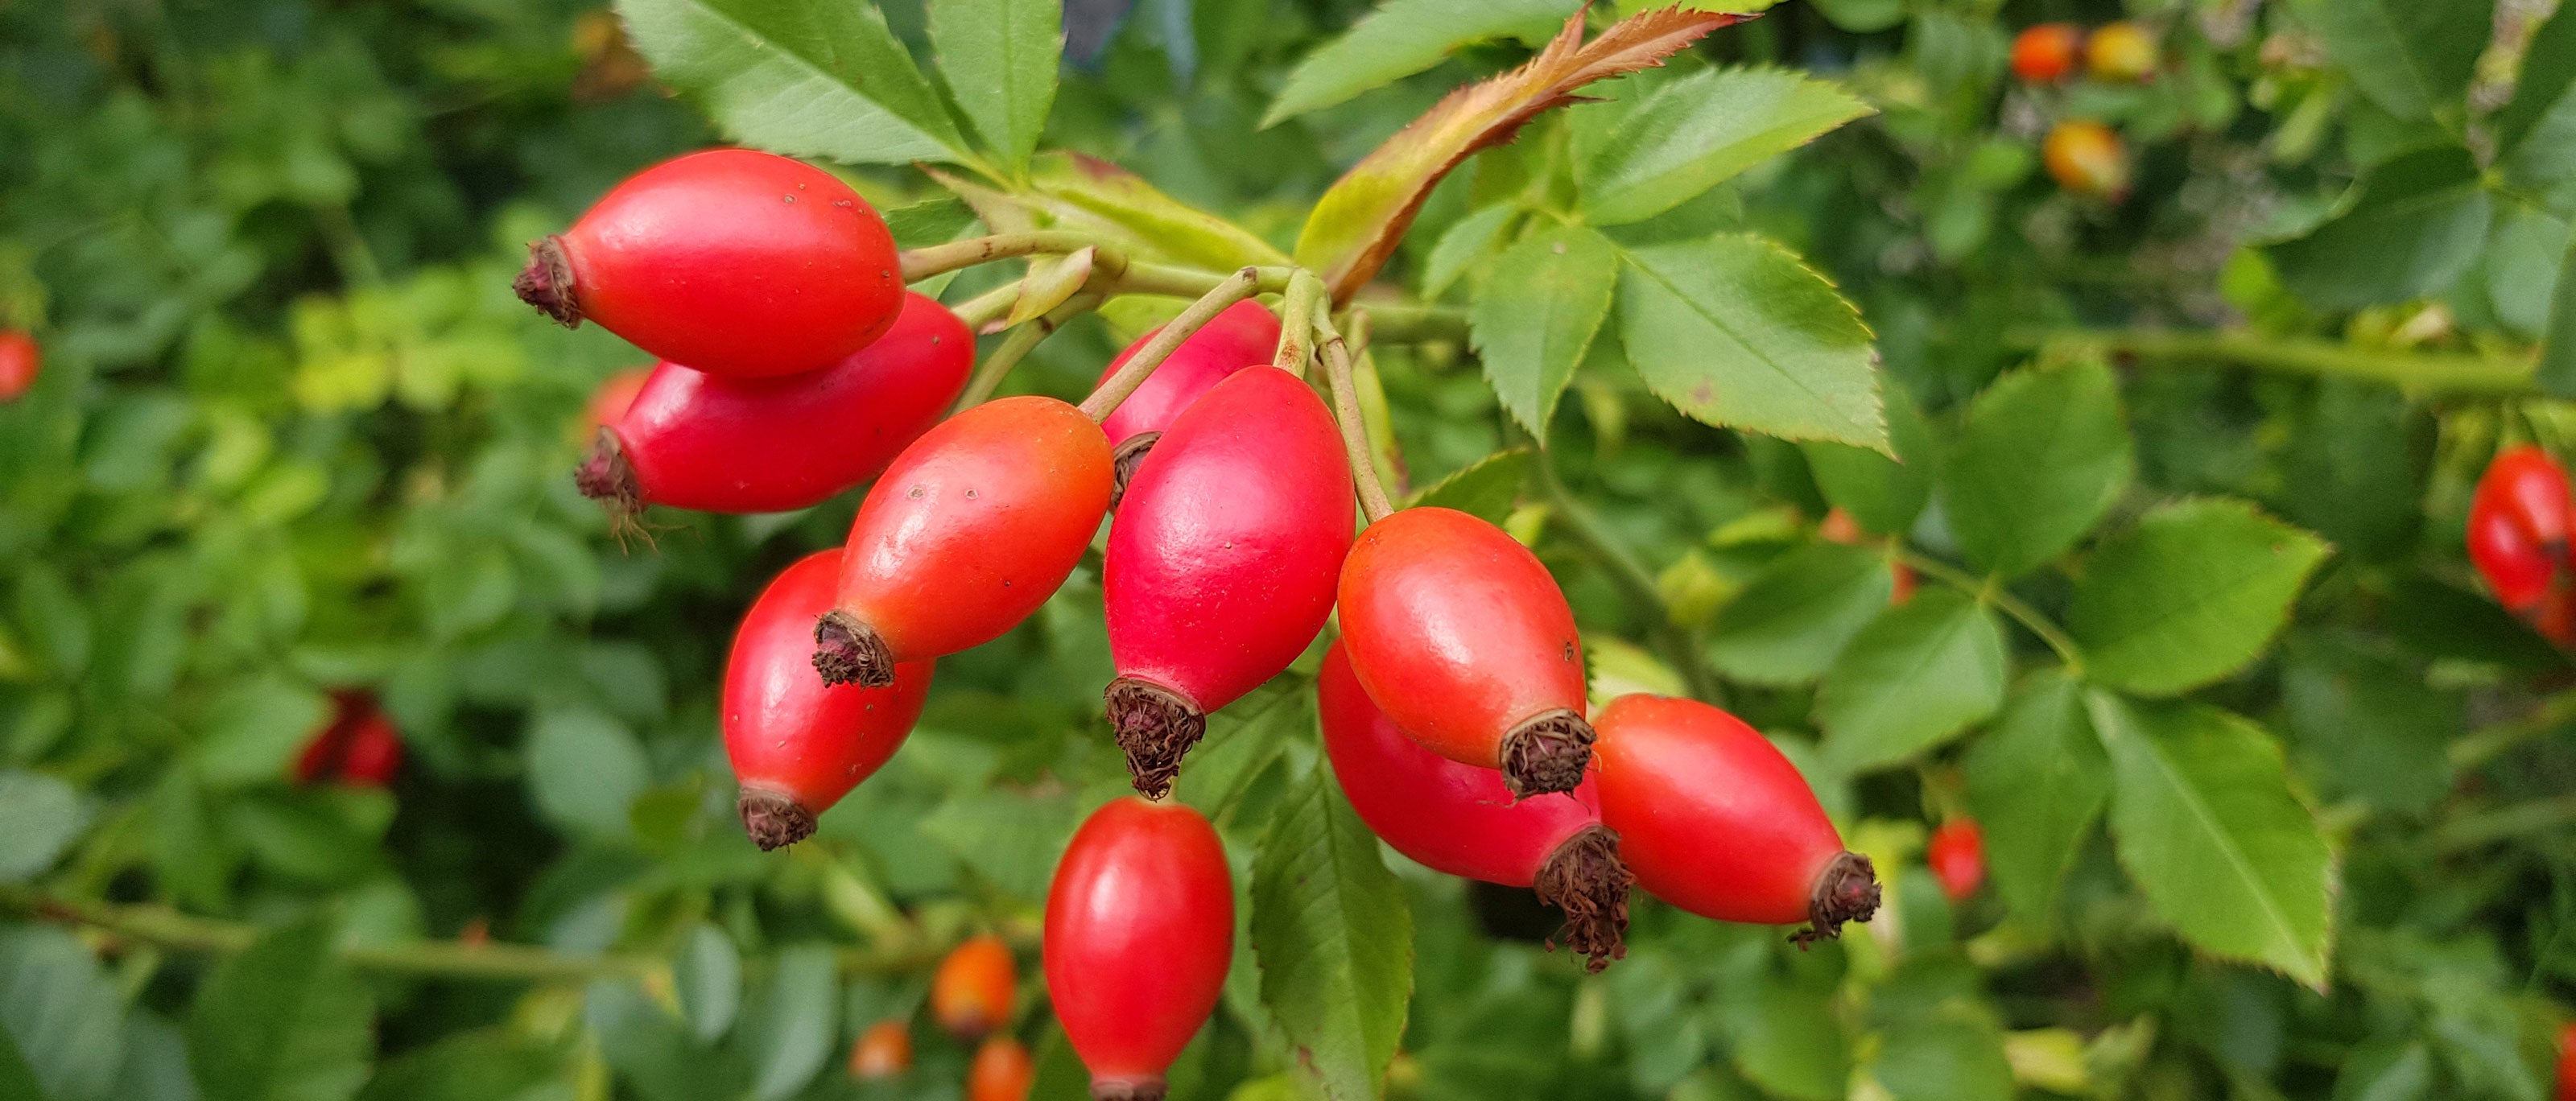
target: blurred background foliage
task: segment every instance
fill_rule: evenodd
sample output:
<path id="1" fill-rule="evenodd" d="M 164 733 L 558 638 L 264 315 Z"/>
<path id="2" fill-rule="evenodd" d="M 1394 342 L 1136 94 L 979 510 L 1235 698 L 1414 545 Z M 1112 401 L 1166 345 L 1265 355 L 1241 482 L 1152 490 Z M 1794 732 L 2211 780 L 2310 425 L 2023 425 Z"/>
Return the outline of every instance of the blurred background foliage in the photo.
<path id="1" fill-rule="evenodd" d="M 837 1067 L 850 1035 L 916 1009 L 937 954 L 970 931 L 1002 931 L 1033 974 L 1035 908 L 1072 824 L 1125 781 L 1097 714 L 1108 667 L 1092 570 L 1006 639 L 943 662 L 927 718 L 895 763 L 823 819 L 823 843 L 764 858 L 740 838 L 715 720 L 716 677 L 735 617 L 774 571 L 844 532 L 855 497 L 784 517 L 657 513 L 654 547 L 621 549 L 571 483 L 590 388 L 639 355 L 599 330 L 560 331 L 509 295 L 523 249 L 635 168 L 717 140 L 698 113 L 660 93 L 607 10 L 577 0 L 0 0 L 0 320 L 36 331 L 49 357 L 34 391 L 0 410 L 0 911 L 0 1095 L 55 1099 L 954 1097 L 967 1053 L 920 1024 L 920 1065 L 895 1083 L 853 1084 Z M 1521 892 L 1471 890 L 1392 859 L 1412 914 L 1415 997 L 1388 1091 L 1406 1097 L 2541 1097 L 2572 968 L 2566 659 L 2478 596 L 2458 548 L 2469 483 L 2499 437 L 2569 443 L 2567 407 L 2535 398 L 2206 367 L 2317 349 L 2472 365 L 2524 361 L 2546 322 L 2576 190 L 2563 108 L 2503 161 L 2488 116 L 2508 103 L 2542 4 L 2500 3 L 2457 108 L 2423 103 L 2338 49 L 2334 4 L 2284 0 L 1812 0 L 1708 39 L 1705 60 L 1798 66 L 1841 80 L 1880 112 L 1666 215 L 1686 228 L 1752 226 L 1790 243 L 1863 306 L 1892 390 L 1948 440 L 1972 397 L 2017 363 L 2117 354 L 2137 470 L 2114 514 L 2193 494 L 2247 497 L 2335 544 L 2274 654 L 2203 696 L 2270 724 L 2335 846 L 2337 927 L 2325 989 L 2190 951 L 2136 895 L 2100 831 L 2086 833 L 2066 881 L 1946 901 L 1918 858 L 1925 825 L 1973 801 L 1956 759 L 1848 776 L 1807 753 L 1814 677 L 1746 677 L 1727 655 L 1841 645 L 1884 599 L 1868 578 L 1770 608 L 1731 603 L 1813 545 L 1836 457 L 1687 422 L 1623 371 L 1580 371 L 1514 524 L 1557 570 L 1593 643 L 1600 692 L 1682 687 L 1661 638 L 1710 655 L 1736 709 L 1798 752 L 1855 846 L 1877 856 L 1893 902 L 1870 935 L 1797 954 L 1777 936 L 1641 905 L 1629 958 L 1596 979 L 1535 943 L 1551 923 Z M 1333 176 L 1452 87 L 1529 55 L 1507 38 L 1276 127 L 1257 125 L 1295 60 L 1364 13 L 1358 0 L 1079 0 L 1048 144 L 1105 156 L 1283 246 Z M 1376 352 L 1405 484 L 1415 489 L 1521 442 L 1462 346 L 1437 342 Z M 1237 858 L 1314 767 L 1293 682 L 1236 705 L 1191 764 Z M 2046 17 L 2098 23 L 2129 14 L 2158 28 L 2168 67 L 2154 83 L 2033 92 L 2005 76 L 2010 29 Z M 409 753 L 390 789 L 290 785 L 287 765 L 345 687 L 378 692 Z M 1175 1073 L 1176 1098 L 1290 1096 L 1243 951 L 1227 1005 Z M 1460 302 L 1435 251 L 1467 215 L 1537 174 L 1529 141 L 1482 157 L 1438 190 L 1388 278 Z M 2046 124 L 2077 113 L 2117 124 L 2137 157 L 2135 196 L 2117 204 L 2065 195 L 2038 168 Z M 1150 303 L 1083 320 L 1044 344 L 1012 387 L 1075 396 L 1154 314 Z M 2321 235 L 2355 178 L 2457 147 L 2397 213 Z M 963 224 L 916 173 L 851 173 L 916 245 Z M 1030 979 L 1021 996 L 1044 1096 L 1076 1096 L 1078 1077 Z M 2158 352 L 2132 335 L 2224 326 L 2253 345 Z M 2064 609 L 2075 579 L 2043 571 L 2014 588 L 2043 609 Z M 919 0 L 885 0 L 896 33 L 926 51 Z"/>

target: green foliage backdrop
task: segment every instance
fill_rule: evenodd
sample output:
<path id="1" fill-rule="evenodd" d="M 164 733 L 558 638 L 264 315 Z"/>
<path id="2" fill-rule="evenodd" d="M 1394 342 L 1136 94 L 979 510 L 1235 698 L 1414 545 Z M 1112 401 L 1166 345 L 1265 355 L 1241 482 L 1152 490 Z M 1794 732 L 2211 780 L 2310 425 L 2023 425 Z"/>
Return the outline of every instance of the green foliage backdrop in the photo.
<path id="1" fill-rule="evenodd" d="M 1550 920 L 1521 892 L 1466 886 L 1384 853 L 1344 802 L 1314 742 L 1312 658 L 1215 718 L 1178 789 L 1227 839 L 1245 924 L 1224 1004 L 1173 1073 L 1176 1098 L 2503 1098 L 2548 1097 L 2559 1026 L 2576 994 L 2576 692 L 2567 657 L 2487 600 L 2460 550 L 2469 486 L 2499 443 L 2575 446 L 2576 12 L 2508 0 L 1791 0 L 1638 73 L 1641 0 L 1590 5 L 1591 46 L 1542 54 L 1577 0 L 833 0 L 152 0 L 0 0 L 0 320 L 45 342 L 45 374 L 0 416 L 0 1098 L 589 1101 L 957 1096 L 967 1052 L 919 1020 L 915 1069 L 891 1083 L 854 1083 L 839 1067 L 852 1035 L 916 1013 L 939 954 L 974 931 L 1016 944 L 1039 1097 L 1080 1097 L 1083 1079 L 1034 979 L 1037 906 L 1073 824 L 1127 783 L 1099 715 L 1108 666 L 1094 563 L 1009 637 L 944 661 L 926 718 L 895 762 L 823 818 L 817 841 L 764 857 L 741 838 L 716 727 L 716 680 L 735 617 L 770 575 L 846 531 L 855 495 L 794 515 L 653 514 L 654 545 L 622 548 L 571 481 L 590 389 L 639 354 L 596 328 L 561 331 L 510 296 L 522 249 L 646 163 L 725 140 L 813 158 L 848 174 L 914 248 L 990 231 L 1064 230 L 1174 270 L 1302 263 L 1353 294 L 1375 326 L 1359 387 L 1390 488 L 1501 521 L 1555 569 L 1585 630 L 1597 698 L 1648 690 L 1719 700 L 1776 738 L 1889 887 L 1879 918 L 1813 950 L 1641 901 L 1627 959 L 1598 977 L 1539 946 Z M 2164 52 L 2153 80 L 2029 88 L 2005 70 L 2015 27 L 2130 17 Z M 339 688 L 379 694 L 409 754 L 391 788 L 291 785 L 289 766 Z M 1038 344 L 1004 390 L 1079 397 L 1111 355 L 1182 300 L 1119 296 Z M 2070 195 L 2041 170 L 2042 133 L 2066 117 L 2113 124 L 2135 162 L 2130 195 Z M 1953 904 L 1920 856 L 1928 826 L 1971 813 L 1986 829 L 1990 887 Z M 959 304 L 1020 274 L 1006 263 L 923 284 Z M 1537 58 L 1567 68 L 1440 106 L 1446 92 Z M 1481 125 L 1389 136 L 1428 110 Z M 1590 78 L 1580 101 L 1491 137 Z"/>

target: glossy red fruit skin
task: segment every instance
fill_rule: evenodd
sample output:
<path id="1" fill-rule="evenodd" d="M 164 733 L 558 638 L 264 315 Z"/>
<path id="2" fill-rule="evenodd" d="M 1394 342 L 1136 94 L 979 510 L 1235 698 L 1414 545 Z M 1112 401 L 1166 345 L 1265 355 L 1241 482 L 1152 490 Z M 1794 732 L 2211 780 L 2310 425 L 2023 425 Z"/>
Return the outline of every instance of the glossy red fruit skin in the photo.
<path id="1" fill-rule="evenodd" d="M 2466 546 L 2473 565 L 2489 584 L 2503 608 L 2527 615 L 2541 608 L 2552 587 L 2553 576 L 2560 563 L 2506 510 L 2473 503 L 2468 520 Z"/>
<path id="2" fill-rule="evenodd" d="M 339 767 L 339 778 L 343 783 L 359 786 L 380 788 L 389 786 L 399 771 L 404 752 L 397 729 L 382 712 L 371 707 L 369 714 L 356 724 Z"/>
<path id="3" fill-rule="evenodd" d="M 1353 669 L 1373 700 L 1411 737 L 1438 754 L 1463 763 L 1502 770 L 1518 796 L 1571 789 L 1580 781 L 1593 731 L 1583 718 L 1588 685 L 1572 613 L 1552 576 L 1532 553 L 1497 527 L 1469 514 L 1433 506 L 1399 511 L 1362 531 L 1345 562 L 1337 593 L 1342 635 Z"/>
<path id="4" fill-rule="evenodd" d="M 1106 512 L 1112 482 L 1110 447 L 1095 425 L 1076 408 L 1056 399 L 1024 395 L 987 402 L 936 425 L 902 453 L 872 487 L 857 513 L 843 558 L 836 608 L 815 629 L 815 668 L 828 680 L 881 685 L 895 663 L 930 659 L 996 639 L 1028 616 L 1058 588 L 1078 563 Z"/>
<path id="5" fill-rule="evenodd" d="M 1223 310 L 1181 344 L 1100 425 L 1113 444 L 1124 444 L 1140 434 L 1164 431 L 1190 405 L 1231 374 L 1245 367 L 1272 361 L 1282 328 L 1276 315 L 1257 302 L 1245 300 Z M 1105 382 L 1161 331 L 1157 326 L 1123 350 L 1100 376 Z"/>
<path id="6" fill-rule="evenodd" d="M 2554 1096 L 2559 1101 L 2576 1101 L 2576 1022 L 2561 1025 L 2559 1033 L 2559 1051 L 2556 1069 L 2556 1084 Z"/>
<path id="7" fill-rule="evenodd" d="M 636 367 L 618 371 L 600 383 L 585 407 L 586 426 L 591 433 L 615 424 L 622 419 L 654 372 L 654 367 Z"/>
<path id="8" fill-rule="evenodd" d="M 824 686 L 809 667 L 812 623 L 831 607 L 838 578 L 840 551 L 825 549 L 790 565 L 759 595 L 737 631 L 723 683 L 722 726 L 727 753 L 741 788 L 739 806 L 748 834 L 766 851 L 810 836 L 815 818 L 890 759 L 918 719 L 932 679 L 933 663 L 901 665 L 888 687 Z"/>
<path id="9" fill-rule="evenodd" d="M 1802 938 L 1838 935 L 1841 920 L 1866 920 L 1879 901 L 1867 859 L 1845 852 L 1838 833 L 1800 772 L 1760 733 L 1725 711 L 1698 701 L 1632 694 L 1613 701 L 1601 712 L 1596 750 L 1603 821 L 1620 836 L 1622 855 L 1646 891 L 1682 909 L 1718 920 L 1764 924 L 1815 923 Z"/>
<path id="10" fill-rule="evenodd" d="M 2569 481 L 2566 472 L 2543 448 L 2522 444 L 2497 453 L 2482 476 L 2473 497 L 2472 510 L 2487 509 L 2507 515 L 2536 542 L 2550 549 L 2553 557 L 2563 557 L 2571 526 Z"/>
<path id="11" fill-rule="evenodd" d="M 965 940 L 943 958 L 935 974 L 929 997 L 933 1018 L 952 1034 L 971 1041 L 1009 1023 L 1017 987 L 1016 962 L 1006 943 L 988 933 Z"/>
<path id="12" fill-rule="evenodd" d="M 786 157 L 745 149 L 715 149 L 683 156 L 644 170 L 614 188 L 566 232 L 532 245 L 532 260 L 516 285 L 522 297 L 567 325 L 592 320 L 655 356 L 721 376 L 745 378 L 796 374 L 832 365 L 868 344 L 892 325 L 904 291 L 895 245 L 885 223 L 863 198 L 831 174 Z"/>
<path id="13" fill-rule="evenodd" d="M 1542 888 L 1542 900 L 1566 909 L 1568 945 L 1592 957 L 1588 969 L 1597 972 L 1622 955 L 1629 876 L 1616 857 L 1616 837 L 1602 825 L 1595 781 L 1589 775 L 1571 793 L 1514 801 L 1498 771 L 1448 760 L 1414 742 L 1370 699 L 1352 671 L 1342 645 L 1337 641 L 1325 654 L 1316 689 L 1323 740 L 1336 779 L 1358 815 L 1373 833 L 1410 859 L 1443 873 L 1509 886 Z"/>
<path id="14" fill-rule="evenodd" d="M 1044 917 L 1043 965 L 1053 1009 L 1091 1076 L 1097 1101 L 1145 1101 L 1163 1096 L 1163 1073 L 1206 1020 L 1220 998 L 1235 938 L 1231 875 L 1222 844 L 1207 820 L 1185 805 L 1122 797 L 1102 806 L 1078 829 L 1056 871 Z"/>
<path id="15" fill-rule="evenodd" d="M 1025 1046 L 1007 1035 L 987 1038 L 978 1048 L 968 1070 L 965 1101 L 1024 1101 L 1036 1075 L 1033 1060 Z"/>
<path id="16" fill-rule="evenodd" d="M 729 379 L 668 362 L 658 365 L 623 416 L 605 430 L 598 448 L 578 476 L 584 492 L 630 512 L 648 503 L 724 514 L 775 512 L 809 507 L 862 484 L 938 421 L 963 388 L 973 365 L 974 338 L 963 323 L 934 299 L 907 293 L 899 318 L 883 337 L 829 368 L 785 378 Z"/>
<path id="17" fill-rule="evenodd" d="M 32 386 L 40 371 L 42 363 L 42 349 L 30 334 L 16 330 L 0 330 L 0 402 L 14 401 Z"/>
<path id="18" fill-rule="evenodd" d="M 1925 851 L 1926 861 L 1946 896 L 1955 904 L 1974 896 L 1985 880 L 1986 870 L 1981 828 L 1973 819 L 1956 816 L 1937 828 L 1929 838 Z"/>
<path id="19" fill-rule="evenodd" d="M 2012 72 L 2026 83 L 2047 84 L 2061 81 L 2073 73 L 2081 56 L 2084 34 L 2080 28 L 2068 23 L 2043 23 L 2024 28 L 2013 40 L 2010 55 Z"/>
<path id="20" fill-rule="evenodd" d="M 358 688 L 331 691 L 332 713 L 322 724 L 311 731 L 290 773 L 291 779 L 300 787 L 339 779 L 361 724 L 376 713 L 377 705 L 373 694 Z"/>
<path id="21" fill-rule="evenodd" d="M 1184 753 L 1204 732 L 1205 717 L 1281 672 L 1309 646 L 1333 609 L 1338 575 L 1354 534 L 1353 484 L 1333 417 L 1309 385 L 1276 367 L 1260 364 L 1227 377 L 1172 422 L 1133 479 L 1108 535 L 1103 584 L 1108 639 L 1119 676 L 1107 689 L 1110 714 L 1141 794 L 1164 795 Z"/>

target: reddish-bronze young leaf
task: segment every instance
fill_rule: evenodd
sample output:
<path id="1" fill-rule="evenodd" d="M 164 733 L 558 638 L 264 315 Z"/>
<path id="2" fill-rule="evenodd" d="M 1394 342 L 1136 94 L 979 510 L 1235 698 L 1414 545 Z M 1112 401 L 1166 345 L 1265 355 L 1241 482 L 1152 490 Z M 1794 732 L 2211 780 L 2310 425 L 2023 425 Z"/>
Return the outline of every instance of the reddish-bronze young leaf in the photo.
<path id="1" fill-rule="evenodd" d="M 1316 204 L 1295 248 L 1296 262 L 1322 274 L 1336 302 L 1346 301 L 1373 276 L 1393 251 L 1434 185 L 1471 153 L 1512 140 L 1520 127 L 1544 110 L 1575 100 L 1574 90 L 1589 83 L 1651 67 L 1715 29 L 1751 18 L 1745 15 L 1675 8 L 1642 13 L 1618 22 L 1588 43 L 1582 41 L 1585 17 L 1579 11 L 1540 54 L 1513 71 L 1455 91 L 1354 165 Z"/>

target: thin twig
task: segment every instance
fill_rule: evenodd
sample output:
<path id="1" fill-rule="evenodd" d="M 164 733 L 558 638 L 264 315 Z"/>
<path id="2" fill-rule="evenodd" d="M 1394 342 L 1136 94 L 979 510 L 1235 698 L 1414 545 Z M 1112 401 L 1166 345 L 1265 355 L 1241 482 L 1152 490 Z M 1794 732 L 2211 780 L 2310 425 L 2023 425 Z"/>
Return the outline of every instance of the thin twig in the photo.
<path id="1" fill-rule="evenodd" d="M 2245 332 L 2190 332 L 2139 329 L 2133 330 L 2036 330 L 2008 333 L 2009 341 L 2025 348 L 2079 348 L 2152 360 L 2219 362 L 2316 376 L 2357 378 L 2391 384 L 2413 393 L 2509 396 L 2536 393 L 2536 359 L 2362 348 L 2318 339 L 2271 337 Z"/>
<path id="2" fill-rule="evenodd" d="M 1100 293 L 1087 291 L 1076 294 L 1049 312 L 1012 330 L 978 368 L 954 408 L 961 410 L 980 404 L 988 398 L 1017 364 L 1039 343 L 1073 317 L 1096 308 L 1104 298 Z"/>
<path id="3" fill-rule="evenodd" d="M 1301 270 L 1292 276 L 1283 298 L 1281 333 L 1274 358 L 1274 366 L 1303 379 L 1308 362 L 1313 358 L 1313 320 L 1316 305 L 1324 292 L 1319 278 Z"/>
<path id="4" fill-rule="evenodd" d="M 1394 510 L 1372 460 L 1366 427 L 1362 416 L 1349 350 L 1323 311 L 1316 312 L 1315 327 L 1339 426 L 1365 518 L 1372 524 L 1387 517 Z"/>
<path id="5" fill-rule="evenodd" d="M 1042 253 L 1070 253 L 1085 247 L 1100 246 L 1100 242 L 1085 234 L 1055 230 L 1041 230 L 999 234 L 939 244 L 901 252 L 900 263 L 904 281 L 908 284 L 937 275 L 996 260 Z"/>
<path id="6" fill-rule="evenodd" d="M 1104 420 L 1175 350 L 1195 332 L 1228 307 L 1253 295 L 1260 287 L 1260 269 L 1246 266 L 1202 295 L 1170 323 L 1163 326 L 1143 348 L 1081 403 L 1081 410 L 1095 421 Z"/>

